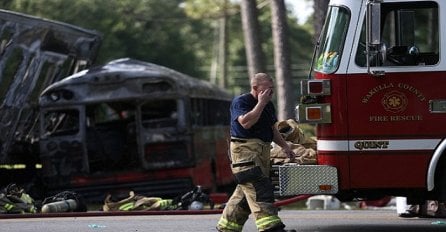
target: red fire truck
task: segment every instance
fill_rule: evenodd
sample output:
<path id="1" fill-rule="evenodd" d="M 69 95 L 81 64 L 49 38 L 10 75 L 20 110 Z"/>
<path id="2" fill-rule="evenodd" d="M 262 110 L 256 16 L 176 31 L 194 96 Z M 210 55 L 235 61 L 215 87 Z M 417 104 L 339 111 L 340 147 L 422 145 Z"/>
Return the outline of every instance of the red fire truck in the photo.
<path id="1" fill-rule="evenodd" d="M 444 201 L 446 197 L 446 34 L 446 0 L 431 0 L 427 1 L 413 0 L 398 1 L 394 0 L 331 0 L 325 24 L 315 51 L 309 79 L 301 82 L 302 99 L 296 110 L 296 118 L 301 123 L 316 123 L 318 158 L 317 165 L 285 165 L 278 167 L 279 181 L 278 193 L 283 196 L 301 194 L 332 194 L 344 201 L 355 199 L 374 199 L 384 196 L 407 196 L 410 203 L 429 199 Z"/>

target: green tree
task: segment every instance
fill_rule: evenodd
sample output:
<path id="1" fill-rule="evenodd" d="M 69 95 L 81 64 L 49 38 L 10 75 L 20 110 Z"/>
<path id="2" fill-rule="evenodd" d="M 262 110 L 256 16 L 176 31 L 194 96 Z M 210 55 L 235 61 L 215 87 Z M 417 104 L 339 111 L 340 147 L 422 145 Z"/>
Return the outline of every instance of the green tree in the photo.
<path id="1" fill-rule="evenodd" d="M 153 0 L 79 0 L 75 1 L 57 0 L 16 0 L 11 2 L 9 6 L 12 10 L 73 24 L 81 27 L 98 31 L 103 34 L 103 44 L 98 57 L 97 63 L 104 63 L 115 58 L 129 57 L 155 63 L 176 69 L 196 77 L 200 73 L 198 68 L 202 65 L 197 57 L 195 45 L 197 41 L 205 41 L 209 34 L 205 32 L 207 27 L 199 21 L 187 17 L 180 5 L 184 1 L 178 0 L 161 1 Z M 198 32 L 197 28 L 204 29 Z"/>
<path id="2" fill-rule="evenodd" d="M 212 51 L 212 61 L 210 65 L 210 79 L 212 83 L 217 83 L 217 78 L 219 86 L 226 88 L 228 87 L 228 53 L 229 39 L 228 35 L 229 21 L 229 17 L 238 11 L 238 8 L 228 0 L 186 0 L 185 5 L 185 10 L 186 14 L 193 18 L 201 20 L 212 20 L 211 26 L 215 28 L 216 34 Z"/>
<path id="3" fill-rule="evenodd" d="M 204 79 L 209 79 L 213 60 L 216 56 L 216 50 L 218 42 L 219 14 L 223 0 L 170 0 L 166 1 L 154 0 L 78 0 L 74 1 L 62 0 L 6 0 L 0 2 L 1 8 L 76 25 L 88 29 L 95 30 L 103 34 L 103 42 L 96 64 L 102 64 L 113 59 L 128 57 L 142 60 L 166 66 L 187 74 Z M 245 43 L 243 34 L 242 19 L 240 12 L 240 1 L 229 1 L 226 26 L 227 30 L 226 58 L 228 89 L 237 94 L 246 90 L 249 86 Z M 293 86 L 297 91 L 299 79 L 305 76 L 302 72 L 311 57 L 313 44 L 309 26 L 298 25 L 297 20 L 288 13 L 288 20 Z M 257 16 L 259 27 L 257 34 L 262 40 L 259 46 L 264 53 L 262 64 L 270 73 L 274 73 L 273 56 L 274 52 L 271 25 L 271 10 L 267 6 L 268 1 L 262 1 L 257 7 L 258 11 Z M 194 2 L 196 8 L 190 8 L 189 1 Z"/>

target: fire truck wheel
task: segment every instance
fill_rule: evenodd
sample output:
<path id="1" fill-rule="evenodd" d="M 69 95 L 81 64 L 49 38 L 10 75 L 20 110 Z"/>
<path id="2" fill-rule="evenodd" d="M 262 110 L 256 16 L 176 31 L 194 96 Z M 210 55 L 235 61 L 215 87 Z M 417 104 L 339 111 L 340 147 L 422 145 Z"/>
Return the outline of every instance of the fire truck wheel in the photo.
<path id="1" fill-rule="evenodd" d="M 444 162 L 440 162 L 440 164 L 438 168 L 437 167 L 437 171 L 439 171 L 438 176 L 438 183 L 436 180 L 435 186 L 438 186 L 438 194 L 439 194 L 438 198 L 440 202 L 446 202 L 446 173 L 445 166 L 446 166 Z M 445 159 L 442 159 L 442 161 L 445 161 L 446 157 Z"/>

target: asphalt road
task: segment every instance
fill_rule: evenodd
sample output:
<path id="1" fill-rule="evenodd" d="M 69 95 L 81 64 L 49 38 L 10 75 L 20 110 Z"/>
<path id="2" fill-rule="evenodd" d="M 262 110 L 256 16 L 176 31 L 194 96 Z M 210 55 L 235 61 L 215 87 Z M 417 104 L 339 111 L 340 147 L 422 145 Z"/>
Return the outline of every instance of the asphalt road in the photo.
<path id="1" fill-rule="evenodd" d="M 198 215 L 143 215 L 121 216 L 97 216 L 81 217 L 77 216 L 49 218 L 49 217 L 32 218 L 0 219 L 0 231 L 5 232 L 36 232 L 40 231 L 53 232 L 71 231 L 82 232 L 148 232 L 152 231 L 163 232 L 181 231 L 182 232 L 203 232 L 216 231 L 215 226 L 219 218 L 220 214 L 200 214 Z M 436 218 L 421 218 L 405 219 L 397 217 L 395 210 L 383 209 L 376 210 L 284 210 L 280 211 L 279 215 L 287 226 L 287 228 L 295 229 L 298 231 L 325 232 L 329 231 L 346 232 L 390 231 L 395 232 L 421 231 L 425 232 L 434 231 L 446 231 L 446 219 Z M 243 231 L 249 232 L 256 231 L 253 219 L 251 218 L 246 224 Z"/>

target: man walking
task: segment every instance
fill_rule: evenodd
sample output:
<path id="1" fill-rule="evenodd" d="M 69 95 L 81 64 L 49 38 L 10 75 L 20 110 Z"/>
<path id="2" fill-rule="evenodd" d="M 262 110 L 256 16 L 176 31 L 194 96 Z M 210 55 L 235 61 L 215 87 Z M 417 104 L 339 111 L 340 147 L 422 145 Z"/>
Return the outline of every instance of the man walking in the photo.
<path id="1" fill-rule="evenodd" d="M 273 187 L 269 178 L 270 168 L 270 150 L 272 141 L 279 145 L 288 156 L 293 159 L 295 155 L 286 142 L 280 134 L 276 126 L 277 119 L 274 106 L 271 101 L 273 93 L 273 80 L 267 73 L 257 73 L 252 77 L 250 82 L 251 88 L 250 92 L 234 98 L 232 102 L 230 110 L 231 116 L 231 140 L 230 147 L 232 164 L 231 165 L 237 184 L 235 191 L 227 203 L 217 226 L 218 230 L 224 232 L 231 231 L 236 232 L 241 231 L 250 214 L 253 213 L 256 226 L 259 231 L 283 232 L 285 227 L 278 215 L 278 209 L 273 205 L 274 199 Z"/>

